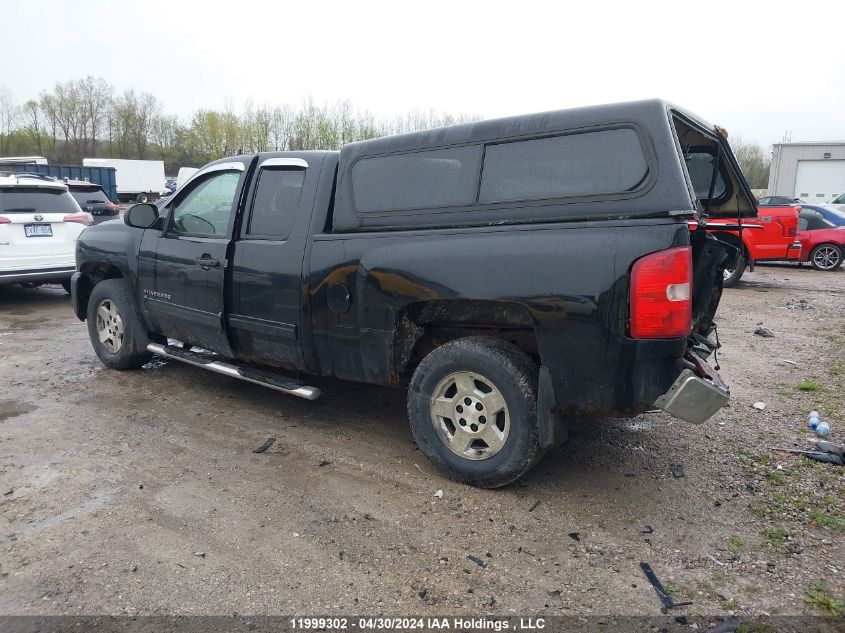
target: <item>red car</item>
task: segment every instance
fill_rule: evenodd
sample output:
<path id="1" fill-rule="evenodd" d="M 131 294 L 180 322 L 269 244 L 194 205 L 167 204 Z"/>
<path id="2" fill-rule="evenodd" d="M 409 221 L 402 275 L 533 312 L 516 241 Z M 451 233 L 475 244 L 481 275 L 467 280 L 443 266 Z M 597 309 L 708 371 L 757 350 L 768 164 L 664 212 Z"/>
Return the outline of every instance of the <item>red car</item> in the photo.
<path id="1" fill-rule="evenodd" d="M 729 287 L 737 283 L 742 276 L 747 265 L 753 270 L 755 263 L 762 261 L 781 261 L 786 260 L 799 261 L 802 255 L 801 243 L 797 239 L 799 205 L 775 207 L 759 207 L 757 218 L 743 220 L 741 234 L 738 219 L 720 218 L 716 220 L 708 220 L 705 228 L 720 240 L 736 247 L 736 259 L 726 267 L 723 285 Z"/>
<path id="2" fill-rule="evenodd" d="M 833 271 L 840 267 L 843 262 L 843 250 L 845 250 L 845 214 L 832 208 L 813 205 L 802 205 L 799 218 L 798 232 L 797 236 L 802 246 L 801 262 L 810 262 L 816 270 Z"/>

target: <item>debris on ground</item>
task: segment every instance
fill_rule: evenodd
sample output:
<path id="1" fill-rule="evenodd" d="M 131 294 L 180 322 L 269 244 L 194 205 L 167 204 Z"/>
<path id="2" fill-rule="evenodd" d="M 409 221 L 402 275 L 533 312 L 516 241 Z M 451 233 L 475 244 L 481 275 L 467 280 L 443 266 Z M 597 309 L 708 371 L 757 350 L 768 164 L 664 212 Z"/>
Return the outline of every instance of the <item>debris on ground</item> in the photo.
<path id="1" fill-rule="evenodd" d="M 675 478 L 679 478 L 684 477 L 684 468 L 682 464 L 670 464 L 670 470 L 672 474 Z"/>
<path id="2" fill-rule="evenodd" d="M 269 437 L 265 442 L 251 452 L 256 454 L 264 452 L 276 442 L 276 437 Z"/>
<path id="3" fill-rule="evenodd" d="M 438 489 L 434 494 L 434 497 L 439 498 L 443 498 L 444 494 L 443 490 L 442 489 Z"/>
<path id="4" fill-rule="evenodd" d="M 418 593 L 419 597 L 423 600 L 427 600 L 426 599 L 428 595 L 428 589 L 426 586 L 422 586 L 419 591 Z"/>
<path id="5" fill-rule="evenodd" d="M 470 554 L 471 555 L 467 555 L 467 558 L 471 561 L 475 563 L 479 566 L 483 568 L 487 566 L 487 563 L 480 558 Z"/>
<path id="6" fill-rule="evenodd" d="M 12 494 L 13 494 L 14 490 L 15 489 L 10 489 L 4 493 L 4 496 L 8 496 Z"/>
<path id="7" fill-rule="evenodd" d="M 328 460 L 323 459 L 318 463 L 318 467 L 324 467 L 331 464 L 332 462 Z"/>
<path id="8" fill-rule="evenodd" d="M 665 614 L 671 609 L 683 606 L 688 606 L 694 604 L 690 602 L 675 603 L 673 599 L 667 592 L 648 563 L 642 562 L 640 564 L 641 568 L 658 595 L 663 605 L 661 612 Z"/>
<path id="9" fill-rule="evenodd" d="M 205 558 L 206 555 L 205 552 L 199 551 L 195 552 L 193 552 L 193 555 L 203 558 Z"/>
<path id="10" fill-rule="evenodd" d="M 845 445 L 823 440 L 815 440 L 816 450 L 790 449 L 791 448 L 769 447 L 770 451 L 791 453 L 803 455 L 808 458 L 816 461 L 835 464 L 840 466 L 845 465 Z"/>
<path id="11" fill-rule="evenodd" d="M 752 407 L 755 409 L 762 411 L 766 409 L 766 403 L 761 401 L 756 401 L 758 402 L 753 403 Z"/>
<path id="12" fill-rule="evenodd" d="M 797 366 L 798 364 L 797 362 L 787 359 L 779 359 L 782 363 L 793 366 Z"/>
<path id="13" fill-rule="evenodd" d="M 528 509 L 528 512 L 532 512 L 539 506 L 541 502 L 540 500 L 536 500 L 534 504 Z"/>
<path id="14" fill-rule="evenodd" d="M 649 525 L 645 525 L 643 530 L 640 530 L 641 534 L 650 534 L 654 532 L 654 531 L 653 527 Z"/>
<path id="15" fill-rule="evenodd" d="M 771 338 L 775 337 L 775 333 L 771 329 L 764 327 L 759 327 L 754 330 L 754 334 L 761 337 L 766 338 Z"/>
<path id="16" fill-rule="evenodd" d="M 580 541 L 580 536 L 579 532 L 572 532 L 568 534 L 568 536 L 576 541 Z"/>
<path id="17" fill-rule="evenodd" d="M 803 310 L 807 309 L 811 307 L 806 299 L 801 299 L 797 300 L 791 300 L 787 302 L 786 307 L 788 309 L 799 309 Z"/>

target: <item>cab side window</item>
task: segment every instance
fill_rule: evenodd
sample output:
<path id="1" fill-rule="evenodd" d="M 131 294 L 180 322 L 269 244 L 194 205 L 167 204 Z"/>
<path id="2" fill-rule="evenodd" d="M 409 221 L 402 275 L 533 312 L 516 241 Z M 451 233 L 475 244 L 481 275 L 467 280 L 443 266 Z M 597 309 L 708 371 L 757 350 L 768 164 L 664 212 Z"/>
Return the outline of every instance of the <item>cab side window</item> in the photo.
<path id="1" fill-rule="evenodd" d="M 293 227 L 300 202 L 306 170 L 298 168 L 261 168 L 255 192 L 246 235 L 251 238 L 282 239 L 286 238 Z"/>
<path id="2" fill-rule="evenodd" d="M 210 237 L 222 237 L 226 235 L 240 176 L 239 171 L 220 171 L 204 179 L 195 186 L 182 198 L 169 205 L 172 219 L 168 233 Z"/>

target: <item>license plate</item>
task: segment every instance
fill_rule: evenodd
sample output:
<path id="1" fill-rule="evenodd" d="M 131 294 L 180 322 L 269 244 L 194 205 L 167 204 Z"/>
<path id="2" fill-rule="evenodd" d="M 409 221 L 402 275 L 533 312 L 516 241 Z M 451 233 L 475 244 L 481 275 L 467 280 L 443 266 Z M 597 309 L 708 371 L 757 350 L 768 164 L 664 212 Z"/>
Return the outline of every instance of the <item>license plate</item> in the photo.
<path id="1" fill-rule="evenodd" d="M 52 226 L 49 224 L 29 224 L 24 226 L 26 237 L 40 237 L 44 236 L 49 237 L 53 236 Z"/>

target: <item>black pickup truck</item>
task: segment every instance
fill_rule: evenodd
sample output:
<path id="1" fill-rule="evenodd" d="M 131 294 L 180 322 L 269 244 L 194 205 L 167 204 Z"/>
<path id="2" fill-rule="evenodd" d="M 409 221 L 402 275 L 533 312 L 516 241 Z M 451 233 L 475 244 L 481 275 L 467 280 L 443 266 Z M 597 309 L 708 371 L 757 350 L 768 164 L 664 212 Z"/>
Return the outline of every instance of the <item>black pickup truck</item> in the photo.
<path id="1" fill-rule="evenodd" d="M 664 101 L 652 100 L 490 120 L 352 143 L 337 151 L 278 152 L 228 157 L 203 167 L 173 197 L 161 213 L 153 205 L 136 204 L 119 220 L 87 228 L 79 239 L 72 293 L 76 316 L 87 321 L 92 344 L 103 364 L 116 369 L 138 368 L 155 353 L 312 400 L 321 393 L 307 382 L 308 374 L 407 387 L 411 430 L 422 451 L 447 475 L 478 486 L 497 487 L 516 480 L 565 437 L 565 421 L 570 415 L 632 416 L 657 407 L 689 422 L 703 422 L 728 401 L 728 389 L 705 361 L 716 346 L 709 337 L 722 289 L 723 270 L 737 254 L 706 231 L 690 231 L 688 221 L 720 216 L 756 216 L 755 202 L 720 129 Z"/>

